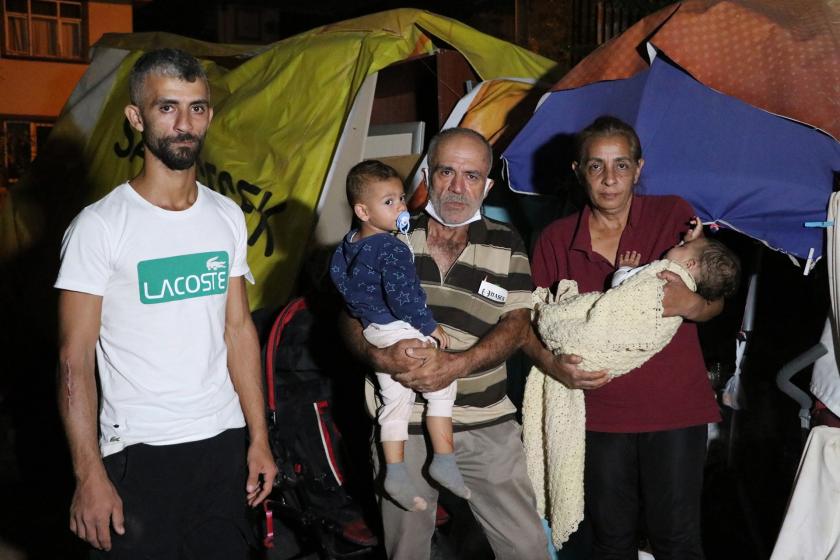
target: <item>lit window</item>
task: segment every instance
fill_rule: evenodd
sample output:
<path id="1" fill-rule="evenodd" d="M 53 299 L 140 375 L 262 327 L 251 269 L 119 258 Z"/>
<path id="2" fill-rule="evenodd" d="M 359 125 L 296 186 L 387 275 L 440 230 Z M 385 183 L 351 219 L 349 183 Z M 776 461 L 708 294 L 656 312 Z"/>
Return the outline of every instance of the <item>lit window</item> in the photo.
<path id="1" fill-rule="evenodd" d="M 2 124 L 0 143 L 3 154 L 2 164 L 3 168 L 0 173 L 0 177 L 5 176 L 7 184 L 14 184 L 25 174 L 37 154 L 44 146 L 53 123 L 44 121 L 32 121 L 10 118 L 0 120 Z"/>
<path id="2" fill-rule="evenodd" d="M 6 55 L 80 60 L 84 58 L 83 32 L 83 4 L 79 1 L 47 0 L 3 0 L 4 30 L 4 50 Z"/>

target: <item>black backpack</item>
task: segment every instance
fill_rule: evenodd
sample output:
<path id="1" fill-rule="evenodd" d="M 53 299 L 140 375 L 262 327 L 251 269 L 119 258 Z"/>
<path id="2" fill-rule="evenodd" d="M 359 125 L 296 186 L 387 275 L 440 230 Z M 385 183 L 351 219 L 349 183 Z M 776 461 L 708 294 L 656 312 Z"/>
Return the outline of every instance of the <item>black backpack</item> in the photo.
<path id="1" fill-rule="evenodd" d="M 313 549 L 325 558 L 341 558 L 366 553 L 378 542 L 366 523 L 360 506 L 347 490 L 347 479 L 342 438 L 334 419 L 334 396 L 337 385 L 353 379 L 352 362 L 339 337 L 336 324 L 337 313 L 314 313 L 303 297 L 289 302 L 275 317 L 263 348 L 263 359 L 270 443 L 279 471 L 275 487 L 264 507 L 266 515 L 265 545 L 271 549 L 275 544 L 274 529 L 288 529 L 295 538 L 299 547 Z M 349 404 L 356 404 L 361 411 L 361 396 L 342 395 Z M 281 547 L 287 545 L 282 539 L 276 539 Z M 274 527 L 275 518 L 284 527 Z M 362 376 L 357 374 L 360 388 Z"/>

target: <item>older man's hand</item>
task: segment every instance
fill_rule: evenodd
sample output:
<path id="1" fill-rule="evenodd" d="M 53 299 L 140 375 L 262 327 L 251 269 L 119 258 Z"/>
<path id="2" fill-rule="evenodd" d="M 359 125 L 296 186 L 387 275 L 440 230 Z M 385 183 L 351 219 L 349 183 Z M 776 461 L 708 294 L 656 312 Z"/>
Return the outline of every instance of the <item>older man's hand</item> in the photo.
<path id="1" fill-rule="evenodd" d="M 460 354 L 443 352 L 432 346 L 425 348 L 409 348 L 406 353 L 413 359 L 421 361 L 421 365 L 411 370 L 393 375 L 395 380 L 417 392 L 430 392 L 444 388 L 463 375 L 467 373 L 466 366 Z"/>
<path id="2" fill-rule="evenodd" d="M 423 365 L 425 358 L 423 354 L 416 356 L 412 353 L 430 349 L 434 349 L 434 344 L 417 339 L 405 339 L 385 348 L 370 348 L 369 353 L 371 364 L 376 371 L 394 374 L 411 371 Z"/>

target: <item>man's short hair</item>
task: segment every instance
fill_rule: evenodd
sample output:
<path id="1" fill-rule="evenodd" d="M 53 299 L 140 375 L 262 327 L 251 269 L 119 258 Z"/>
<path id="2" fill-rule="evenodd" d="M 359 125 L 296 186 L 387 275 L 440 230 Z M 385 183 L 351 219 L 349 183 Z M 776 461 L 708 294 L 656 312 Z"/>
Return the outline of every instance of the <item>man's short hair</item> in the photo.
<path id="1" fill-rule="evenodd" d="M 174 78 L 189 82 L 193 82 L 198 79 L 202 80 L 205 84 L 209 93 L 209 84 L 206 73 L 196 58 L 182 50 L 171 48 L 162 48 L 145 53 L 135 62 L 129 77 L 129 89 L 131 103 L 138 106 L 142 104 L 145 82 L 147 77 L 152 74 Z"/>
<path id="2" fill-rule="evenodd" d="M 358 203 L 364 195 L 366 190 L 367 186 L 374 182 L 379 182 L 395 178 L 402 182 L 400 175 L 394 168 L 377 160 L 364 160 L 353 167 L 348 173 L 346 181 L 346 193 L 348 202 L 351 207 Z"/>
<path id="3" fill-rule="evenodd" d="M 705 238 L 705 243 L 702 247 L 698 259 L 702 278 L 697 281 L 697 293 L 708 300 L 714 300 L 735 295 L 739 287 L 741 271 L 740 260 L 731 250 L 718 240 Z"/>
<path id="4" fill-rule="evenodd" d="M 637 134 L 633 127 L 625 122 L 613 116 L 605 115 L 599 117 L 575 136 L 575 154 L 576 162 L 580 165 L 584 164 L 585 151 L 587 143 L 594 138 L 621 136 L 625 138 L 629 144 L 631 156 L 634 161 L 639 161 L 642 157 L 642 152 L 641 143 Z"/>
<path id="5" fill-rule="evenodd" d="M 491 145 L 483 135 L 476 131 L 468 128 L 460 127 L 454 127 L 442 131 L 433 137 L 429 144 L 428 153 L 427 151 L 429 168 L 433 170 L 436 164 L 437 150 L 440 143 L 449 139 L 459 136 L 469 137 L 475 139 L 483 145 L 486 151 L 488 166 L 487 173 L 493 165 L 493 150 Z"/>

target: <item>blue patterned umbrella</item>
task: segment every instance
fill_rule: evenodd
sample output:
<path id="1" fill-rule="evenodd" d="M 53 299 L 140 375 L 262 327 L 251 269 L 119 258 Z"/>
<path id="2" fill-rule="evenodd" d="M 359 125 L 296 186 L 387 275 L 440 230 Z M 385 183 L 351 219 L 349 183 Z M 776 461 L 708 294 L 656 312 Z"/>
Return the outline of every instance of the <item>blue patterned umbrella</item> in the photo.
<path id="1" fill-rule="evenodd" d="M 538 195 L 556 187 L 557 161 L 569 166 L 572 159 L 571 137 L 600 115 L 611 114 L 633 125 L 641 138 L 645 163 L 639 192 L 650 194 L 677 194 L 690 201 L 704 222 L 716 222 L 766 243 L 769 247 L 803 258 L 813 249 L 814 259 L 822 255 L 823 230 L 803 227 L 805 222 L 825 222 L 828 200 L 840 166 L 840 143 L 820 130 L 771 114 L 704 86 L 660 55 L 655 58 L 649 69 L 628 79 L 596 83 L 575 89 L 551 92 L 502 156 L 513 191 Z"/>

